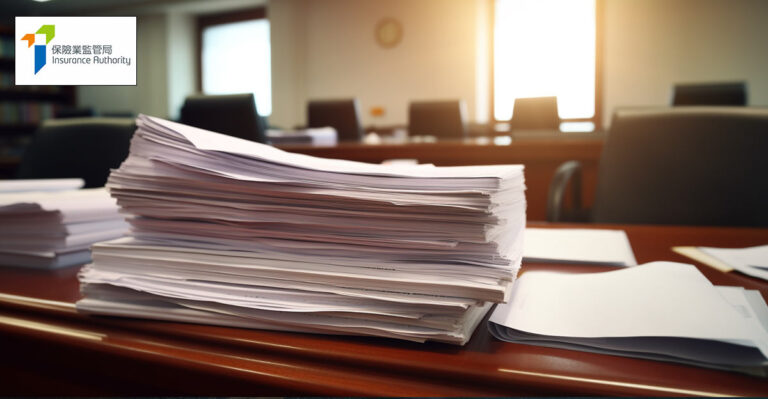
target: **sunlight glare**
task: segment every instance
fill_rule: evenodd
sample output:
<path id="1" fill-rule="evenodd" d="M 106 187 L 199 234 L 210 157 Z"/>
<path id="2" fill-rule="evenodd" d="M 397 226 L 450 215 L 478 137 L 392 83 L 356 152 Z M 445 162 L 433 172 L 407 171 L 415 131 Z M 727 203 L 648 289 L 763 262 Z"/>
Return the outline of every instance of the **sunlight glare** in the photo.
<path id="1" fill-rule="evenodd" d="M 271 95 L 271 65 L 270 32 L 269 20 L 264 19 L 253 20 L 216 25 L 207 28 L 203 31 L 202 56 L 203 69 L 202 78 L 203 92 L 207 94 L 232 94 L 253 92 L 256 102 L 257 110 L 261 116 L 269 116 L 272 110 Z"/>
<path id="2" fill-rule="evenodd" d="M 594 115 L 595 97 L 595 0 L 496 0 L 494 43 L 494 113 L 496 120 L 507 120 L 511 118 L 515 98 L 524 97 L 557 96 L 560 117 L 564 119 L 589 118 Z"/>

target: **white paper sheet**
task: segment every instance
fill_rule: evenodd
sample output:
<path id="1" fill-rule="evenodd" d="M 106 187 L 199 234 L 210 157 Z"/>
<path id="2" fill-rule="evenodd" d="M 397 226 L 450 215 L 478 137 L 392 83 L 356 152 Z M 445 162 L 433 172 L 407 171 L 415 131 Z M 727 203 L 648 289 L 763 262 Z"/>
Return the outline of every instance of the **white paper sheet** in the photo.
<path id="1" fill-rule="evenodd" d="M 66 178 L 64 179 L 27 179 L 5 180 L 0 180 L 0 194 L 7 193 L 21 192 L 38 191 L 54 191 L 75 190 L 84 187 L 84 180 L 77 178 Z"/>
<path id="2" fill-rule="evenodd" d="M 589 229 L 530 228 L 526 228 L 525 233 L 523 255 L 525 262 L 543 262 L 588 263 L 618 266 L 633 266 L 637 264 L 630 244 L 625 232 L 621 230 Z"/>
<path id="3" fill-rule="evenodd" d="M 768 280 L 768 245 L 743 248 L 688 247 L 676 247 L 672 249 L 677 252 L 724 272 L 735 270 L 753 277 Z"/>
<path id="4" fill-rule="evenodd" d="M 740 267 L 751 267 L 765 270 L 768 269 L 768 245 L 763 245 L 754 247 L 740 248 L 725 248 L 699 247 L 706 253 L 717 258 L 726 263 Z"/>

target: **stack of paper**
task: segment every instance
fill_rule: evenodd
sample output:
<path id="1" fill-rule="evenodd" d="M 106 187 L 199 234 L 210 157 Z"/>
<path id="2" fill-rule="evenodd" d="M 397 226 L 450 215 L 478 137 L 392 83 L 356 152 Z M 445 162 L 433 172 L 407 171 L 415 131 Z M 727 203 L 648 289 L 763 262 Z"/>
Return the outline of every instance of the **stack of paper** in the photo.
<path id="1" fill-rule="evenodd" d="M 509 303 L 497 307 L 488 322 L 493 336 L 506 341 L 676 362 L 764 375 L 768 369 L 768 307 L 759 292 L 736 287 L 714 287 L 694 266 L 670 262 L 655 262 L 637 267 L 595 274 L 562 274 L 551 272 L 529 272 L 516 281 Z"/>
<path id="2" fill-rule="evenodd" d="M 108 187 L 132 225 L 132 237 L 94 246 L 94 263 L 81 273 L 85 298 L 77 308 L 89 312 L 289 330 L 386 336 L 418 341 L 429 339 L 464 344 L 493 302 L 506 301 L 521 260 L 525 210 L 523 170 L 521 165 L 468 167 L 390 166 L 314 158 L 146 116 L 140 116 L 128 160 L 109 177 Z"/>
<path id="3" fill-rule="evenodd" d="M 87 263 L 91 260 L 89 247 L 95 242 L 114 239 L 126 233 L 128 227 L 118 210 L 115 201 L 104 188 L 79 190 L 18 192 L 0 195 L 0 265 L 41 268 L 56 268 Z"/>

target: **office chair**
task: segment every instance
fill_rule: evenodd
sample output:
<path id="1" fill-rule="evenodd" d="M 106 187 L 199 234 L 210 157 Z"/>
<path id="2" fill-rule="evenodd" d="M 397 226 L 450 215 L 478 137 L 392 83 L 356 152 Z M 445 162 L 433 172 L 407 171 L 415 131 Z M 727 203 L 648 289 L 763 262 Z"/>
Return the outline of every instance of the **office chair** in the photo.
<path id="1" fill-rule="evenodd" d="M 198 95 L 187 97 L 181 111 L 181 123 L 244 139 L 262 143 L 266 143 L 266 126 L 257 111 L 253 94 L 220 95 Z"/>
<path id="2" fill-rule="evenodd" d="M 673 87 L 672 105 L 676 106 L 687 105 L 700 105 L 747 106 L 747 91 L 745 82 L 737 82 L 733 83 L 719 83 L 697 84 L 678 84 Z"/>
<path id="3" fill-rule="evenodd" d="M 448 100 L 446 101 L 425 101 L 411 102 L 409 106 L 408 123 L 409 135 L 414 136 L 425 135 L 437 137 L 439 139 L 462 139 L 468 136 L 468 129 L 466 105 L 463 100 Z"/>
<path id="4" fill-rule="evenodd" d="M 70 118 L 46 120 L 36 132 L 32 142 L 24 152 L 17 176 L 22 179 L 51 178 L 84 178 L 86 188 L 104 186 L 111 169 L 117 168 L 128 155 L 131 138 L 135 130 L 135 120 L 128 118 Z"/>
<path id="5" fill-rule="evenodd" d="M 362 141 L 364 133 L 361 121 L 361 115 L 358 100 L 354 99 L 328 100 L 317 100 L 309 101 L 307 105 L 307 126 L 311 128 L 332 127 L 337 131 L 339 141 Z"/>
<path id="6" fill-rule="evenodd" d="M 615 113 L 604 147 L 598 171 L 598 180 L 593 207 L 587 220 L 600 223 L 627 223 L 741 226 L 768 226 L 768 157 L 764 156 L 768 144 L 768 109 L 728 107 L 683 107 L 674 108 L 619 111 Z M 557 171 L 550 188 L 547 210 L 548 221 L 565 221 L 564 194 L 569 181 L 580 174 L 579 162 L 569 161 Z M 575 204 L 576 213 L 581 212 L 579 204 Z"/>
<path id="7" fill-rule="evenodd" d="M 541 97 L 519 98 L 515 99 L 512 118 L 510 122 L 512 130 L 559 130 L 560 120 L 558 110 L 557 97 Z"/>
<path id="8" fill-rule="evenodd" d="M 92 117 L 96 116 L 96 112 L 94 108 L 90 107 L 79 107 L 81 108 L 73 107 L 64 107 L 55 112 L 55 117 L 58 119 L 71 118 L 75 118 Z"/>

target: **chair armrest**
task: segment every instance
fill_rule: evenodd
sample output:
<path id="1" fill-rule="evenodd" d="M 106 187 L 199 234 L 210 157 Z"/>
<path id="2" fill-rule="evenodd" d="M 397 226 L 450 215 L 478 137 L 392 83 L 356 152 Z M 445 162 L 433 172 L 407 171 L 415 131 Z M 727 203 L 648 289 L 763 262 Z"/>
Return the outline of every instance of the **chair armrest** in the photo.
<path id="1" fill-rule="evenodd" d="M 572 181 L 571 207 L 574 215 L 581 219 L 585 212 L 582 208 L 582 189 L 581 185 L 582 179 L 582 166 L 580 162 L 571 160 L 564 163 L 559 166 L 554 175 L 549 188 L 547 206 L 547 221 L 554 222 L 569 221 L 564 208 L 564 199 L 568 184 Z"/>

